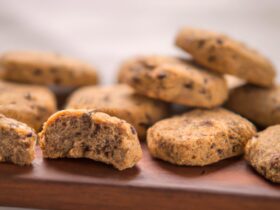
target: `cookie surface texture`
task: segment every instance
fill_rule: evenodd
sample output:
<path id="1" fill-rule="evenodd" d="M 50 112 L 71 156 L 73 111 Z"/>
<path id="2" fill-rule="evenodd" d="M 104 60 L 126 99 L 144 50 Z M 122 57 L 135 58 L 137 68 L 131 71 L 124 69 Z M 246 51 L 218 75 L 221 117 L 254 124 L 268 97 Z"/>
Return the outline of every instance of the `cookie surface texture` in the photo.
<path id="1" fill-rule="evenodd" d="M 158 122 L 148 130 L 147 140 L 148 148 L 152 156 L 169 162 L 175 164 L 179 165 L 202 166 L 214 163 L 224 159 L 242 154 L 246 143 L 256 132 L 254 125 L 245 119 L 231 112 L 221 108 L 217 108 L 212 110 L 207 110 L 197 109 L 175 117 L 163 120 Z"/>
<path id="2" fill-rule="evenodd" d="M 269 87 L 273 85 L 276 74 L 276 72 L 273 66 L 269 60 L 258 52 L 235 40 L 225 35 L 201 29 L 188 28 L 184 28 L 178 32 L 176 39 L 176 45 L 190 54 L 196 62 L 214 71 L 224 74 L 231 74 L 245 80 L 249 83 L 265 87 Z"/>

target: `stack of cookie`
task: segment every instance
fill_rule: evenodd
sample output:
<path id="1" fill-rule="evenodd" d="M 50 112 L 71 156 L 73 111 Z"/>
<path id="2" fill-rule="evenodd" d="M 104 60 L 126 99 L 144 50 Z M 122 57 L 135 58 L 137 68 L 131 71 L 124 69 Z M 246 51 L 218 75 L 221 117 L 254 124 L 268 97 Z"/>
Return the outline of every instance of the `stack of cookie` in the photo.
<path id="1" fill-rule="evenodd" d="M 21 165 L 29 165 L 35 157 L 35 143 L 38 137 L 35 131 L 41 131 L 39 141 L 44 158 L 59 158 L 64 157 L 79 158 L 84 157 L 110 164 L 120 170 L 132 167 L 139 161 L 142 155 L 142 151 L 135 128 L 124 120 L 107 115 L 103 112 L 126 119 L 137 126 L 140 135 L 144 136 L 147 127 L 152 123 L 160 119 L 168 114 L 168 104 L 141 96 L 135 95 L 133 90 L 129 86 L 121 85 L 113 87 L 95 87 L 98 81 L 97 71 L 92 67 L 81 61 L 49 53 L 35 52 L 10 52 L 1 55 L 0 108 L 0 162 L 10 162 Z M 72 90 L 89 85 L 94 85 L 77 90 L 67 106 L 72 109 L 57 112 L 57 103 L 54 94 L 64 89 Z M 61 100 L 61 93 L 57 98 Z M 44 128 L 40 130 L 45 121 Z"/>
<path id="2" fill-rule="evenodd" d="M 267 126 L 280 123 L 279 109 L 280 105 L 280 88 L 274 85 L 275 70 L 269 60 L 257 52 L 234 40 L 224 35 L 199 29 L 185 28 L 178 33 L 175 44 L 189 54 L 190 59 L 164 56 L 145 56 L 129 59 L 123 63 L 120 69 L 118 78 L 119 82 L 128 84 L 139 94 L 155 99 L 190 107 L 194 110 L 158 122 L 148 130 L 147 139 L 148 148 L 152 156 L 179 165 L 203 166 L 217 162 L 223 159 L 239 155 L 244 153 L 246 144 L 246 159 L 259 171 L 269 179 L 276 182 L 280 182 L 280 136 L 272 135 L 276 138 L 273 149 L 260 148 L 267 143 L 270 131 L 279 127 L 270 128 L 267 135 L 260 135 L 260 143 L 251 143 L 258 141 L 253 137 L 257 134 L 255 126 L 244 117 L 254 122 L 258 125 Z M 247 84 L 230 91 L 225 79 L 225 75 L 232 75 L 243 80 Z M 224 103 L 228 109 L 237 113 L 221 108 Z M 262 151 L 259 158 L 258 152 Z M 266 159 L 260 160 L 265 155 Z"/>
<path id="3" fill-rule="evenodd" d="M 110 164 L 120 170 L 132 167 L 142 158 L 142 152 L 139 139 L 146 140 L 151 156 L 179 165 L 202 166 L 245 153 L 246 160 L 260 173 L 275 182 L 280 182 L 280 126 L 274 126 L 258 134 L 255 126 L 248 119 L 260 126 L 265 127 L 280 123 L 280 86 L 274 85 L 275 71 L 269 60 L 243 44 L 224 35 L 199 29 L 185 28 L 178 33 L 175 44 L 189 54 L 184 58 L 168 56 L 144 56 L 128 59 L 121 65 L 118 76 L 119 84 L 107 86 L 97 86 L 98 78 L 94 68 L 83 62 L 47 53 L 16 52 L 4 54 L 1 58 L 0 76 L 4 81 L 0 81 L 0 137 L 0 161 L 9 161 L 22 165 L 31 163 L 34 157 L 34 147 L 37 135 L 31 127 L 38 132 L 45 121 L 42 131 L 39 135 L 39 143 L 45 158 L 61 158 L 65 157 L 78 158 L 84 157 Z M 56 101 L 54 95 L 47 87 L 77 89 L 68 98 L 63 110 L 56 112 Z M 230 89 L 224 75 L 232 75 L 243 80 L 247 84 Z M 169 107 L 173 104 L 179 104 L 191 110 L 174 117 Z"/>

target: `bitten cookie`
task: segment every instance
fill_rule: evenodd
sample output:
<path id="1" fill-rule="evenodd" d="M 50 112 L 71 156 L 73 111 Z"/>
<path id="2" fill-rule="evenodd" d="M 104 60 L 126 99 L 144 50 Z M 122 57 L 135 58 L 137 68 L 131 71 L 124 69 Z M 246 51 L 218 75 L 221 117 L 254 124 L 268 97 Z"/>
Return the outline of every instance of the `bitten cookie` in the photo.
<path id="1" fill-rule="evenodd" d="M 70 98 L 66 108 L 79 109 L 94 109 L 125 120 L 136 128 L 139 137 L 143 138 L 145 137 L 147 128 L 149 127 L 157 121 L 167 116 L 168 112 L 168 107 L 166 103 L 135 94 L 134 90 L 130 87 L 124 84 L 120 84 L 118 85 L 114 85 L 102 87 L 98 86 L 91 86 L 82 88 L 73 93 L 73 94 Z"/>
<path id="2" fill-rule="evenodd" d="M 276 72 L 273 66 L 269 60 L 254 50 L 249 48 L 243 44 L 228 37 L 222 34 L 200 29 L 188 28 L 183 28 L 178 34 L 176 40 L 176 45 L 192 55 L 196 62 L 217 72 L 221 73 L 234 75 L 245 80 L 249 83 L 261 86 L 268 87 L 273 85 Z"/>
<path id="3" fill-rule="evenodd" d="M 76 158 L 81 158 L 83 157 L 113 165 L 117 169 L 121 170 L 132 167 L 142 158 L 142 151 L 135 129 L 125 121 L 108 115 L 104 113 L 86 110 L 63 110 L 52 115 L 44 125 L 43 131 L 40 134 L 40 145 L 44 158 L 61 158 L 65 157 Z"/>
<path id="4" fill-rule="evenodd" d="M 129 61 L 124 62 L 120 69 L 119 76 L 119 81 L 128 84 L 134 88 L 137 93 L 165 101 L 195 107 L 205 107 L 209 108 L 221 105 L 227 98 L 228 92 L 226 83 L 223 77 L 217 74 L 206 71 L 200 67 L 194 65 L 191 61 L 183 60 L 171 57 L 159 56 L 149 56 L 145 57 L 140 57 L 128 60 Z"/>
<path id="5" fill-rule="evenodd" d="M 34 130 L 29 127 L 25 124 L 10 118 L 5 117 L 4 115 L 0 114 L 0 162 L 11 162 L 15 164 L 22 165 L 27 165 L 31 164 L 35 157 L 35 147 L 37 136 Z"/>
<path id="6" fill-rule="evenodd" d="M 175 164 L 179 165 L 202 166 L 214 163 L 224 159 L 242 154 L 246 143 L 256 132 L 254 125 L 240 116 L 221 108 L 217 108 L 212 110 L 205 110 L 197 109 L 186 113 L 182 115 L 167 119 L 158 122 L 148 130 L 147 139 L 148 148 L 152 156 L 169 162 Z"/>
<path id="7" fill-rule="evenodd" d="M 280 86 L 275 86 L 271 88 L 261 88 L 254 86 L 250 85 L 246 85 L 235 89 L 230 93 L 230 97 L 225 106 L 229 109 L 245 117 L 254 122 L 262 127 L 266 127 L 271 125 L 280 124 Z"/>
<path id="8" fill-rule="evenodd" d="M 41 127 L 43 123 L 47 120 L 50 115 L 56 111 L 56 103 L 55 98 L 51 91 L 44 87 L 32 85 L 26 85 L 0 81 L 0 112 L 6 116 L 17 120 L 25 123 L 31 127 L 38 131 Z"/>
<path id="9" fill-rule="evenodd" d="M 249 140 L 245 148 L 245 158 L 248 162 L 256 171 L 266 178 L 273 182 L 280 183 L 280 125 L 276 125 L 270 127 L 263 131 L 258 133 L 256 136 Z"/>
<path id="10" fill-rule="evenodd" d="M 4 79 L 12 81 L 19 82 L 34 84 L 47 85 L 53 85 L 67 87 L 76 87 L 86 85 L 92 85 L 96 84 L 98 80 L 96 70 L 89 65 L 80 61 L 71 58 L 65 57 L 56 54 L 41 52 L 7 52 L 2 55 L 0 59 L 0 63 L 4 71 Z"/>

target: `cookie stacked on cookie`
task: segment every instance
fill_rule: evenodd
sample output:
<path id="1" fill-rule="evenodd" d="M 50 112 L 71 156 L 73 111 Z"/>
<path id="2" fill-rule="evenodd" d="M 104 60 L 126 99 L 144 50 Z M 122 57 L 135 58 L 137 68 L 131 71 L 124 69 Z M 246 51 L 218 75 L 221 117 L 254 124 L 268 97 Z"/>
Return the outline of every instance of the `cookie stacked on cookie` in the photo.
<path id="1" fill-rule="evenodd" d="M 223 108 L 218 108 L 226 102 L 228 107 L 253 121 L 267 126 L 278 121 L 278 109 L 271 104 L 278 101 L 277 96 L 278 87 L 273 86 L 276 72 L 270 61 L 258 52 L 225 35 L 200 29 L 184 28 L 177 35 L 175 44 L 189 54 L 190 59 L 164 56 L 144 56 L 129 59 L 123 63 L 119 71 L 118 80 L 131 86 L 136 93 L 167 102 L 191 107 L 193 110 L 177 116 L 157 122 L 148 130 L 147 139 L 148 148 L 152 156 L 165 160 L 174 164 L 183 165 L 201 166 L 211 164 L 224 159 L 244 153 L 246 144 L 256 133 L 256 127 L 246 119 L 234 113 Z M 228 87 L 225 80 L 228 74 L 241 79 L 243 81 L 235 81 Z M 274 117 L 266 116 L 271 112 L 275 113 Z M 233 89 L 228 100 L 229 88 Z M 257 107 L 251 108 L 254 103 Z M 243 107 L 239 112 L 238 107 Z M 245 82 L 248 85 L 242 86 Z"/>

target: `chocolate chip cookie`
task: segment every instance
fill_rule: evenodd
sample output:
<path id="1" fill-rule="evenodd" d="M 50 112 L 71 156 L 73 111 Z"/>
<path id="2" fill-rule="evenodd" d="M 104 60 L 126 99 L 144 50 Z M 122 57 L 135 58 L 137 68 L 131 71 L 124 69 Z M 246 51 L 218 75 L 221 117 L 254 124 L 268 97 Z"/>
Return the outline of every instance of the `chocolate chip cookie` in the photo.
<path id="1" fill-rule="evenodd" d="M 43 130 L 40 134 L 40 146 L 43 152 L 43 156 L 46 158 L 61 158 L 65 157 L 74 158 L 87 158 L 113 165 L 116 169 L 123 170 L 132 167 L 141 159 L 142 155 L 141 147 L 134 127 L 125 121 L 115 117 L 112 117 L 104 113 L 87 110 L 64 110 L 58 112 L 51 116 L 45 124 Z"/>
<path id="2" fill-rule="evenodd" d="M 145 95 L 152 98 L 160 99 L 164 101 L 195 107 L 204 107 L 208 108 L 221 105 L 227 98 L 228 92 L 227 86 L 224 78 L 216 73 L 209 72 L 189 61 L 171 57 L 161 56 L 147 56 L 145 57 L 141 57 L 130 59 L 123 63 L 120 69 L 119 76 L 119 81 L 128 84 L 134 88 L 137 93 Z"/>
<path id="3" fill-rule="evenodd" d="M 138 134 L 141 139 L 145 137 L 147 128 L 149 127 L 157 121 L 167 116 L 168 112 L 168 105 L 165 103 L 160 101 L 136 94 L 134 90 L 130 87 L 124 84 L 118 84 L 120 85 L 102 86 L 94 86 L 84 87 L 74 92 L 70 98 L 66 108 L 79 109 L 94 109 L 125 120 L 136 128 Z"/>
<path id="4" fill-rule="evenodd" d="M 5 117 L 4 115 L 0 114 L 0 162 L 11 162 L 15 164 L 22 165 L 30 165 L 35 157 L 35 145 L 37 140 L 37 136 L 34 130 L 25 124 L 10 118 Z"/>
<path id="5" fill-rule="evenodd" d="M 280 86 L 278 85 L 271 88 L 261 88 L 256 86 L 250 85 L 246 85 L 235 89 L 230 93 L 230 97 L 225 106 L 229 109 L 247 118 L 262 127 L 266 127 L 271 125 L 280 124 Z"/>
<path id="6" fill-rule="evenodd" d="M 47 88 L 35 85 L 28 85 L 12 83 L 8 82 L 0 81 L 0 113 L 8 117 L 13 118 L 24 123 L 38 131 L 41 127 L 43 123 L 47 120 L 50 115 L 56 111 L 56 103 L 54 95 Z"/>
<path id="7" fill-rule="evenodd" d="M 214 71 L 221 73 L 234 75 L 245 80 L 249 83 L 265 87 L 269 87 L 273 85 L 276 72 L 270 61 L 265 57 L 256 51 L 245 46 L 245 44 L 239 42 L 225 35 L 201 29 L 187 28 L 183 28 L 178 34 L 176 38 L 176 45 L 192 55 L 196 62 Z"/>
<path id="8" fill-rule="evenodd" d="M 256 136 L 249 140 L 245 148 L 245 158 L 252 167 L 259 173 L 266 178 L 273 182 L 280 183 L 280 125 L 276 125 L 270 127 L 263 131 L 258 133 Z"/>
<path id="9" fill-rule="evenodd" d="M 175 164 L 179 165 L 202 166 L 214 163 L 224 159 L 242 154 L 246 143 L 256 132 L 254 125 L 240 116 L 221 108 L 216 108 L 212 110 L 207 110 L 197 109 L 178 116 L 163 120 L 158 122 L 148 130 L 147 139 L 148 148 L 152 156 L 169 162 Z"/>
<path id="10" fill-rule="evenodd" d="M 98 80 L 96 70 L 91 66 L 81 61 L 56 54 L 41 52 L 7 52 L 2 55 L 0 59 L 0 64 L 4 70 L 4 79 L 12 81 L 32 84 L 49 85 L 53 85 L 67 87 L 77 87 L 85 85 L 92 85 L 96 84 Z"/>

